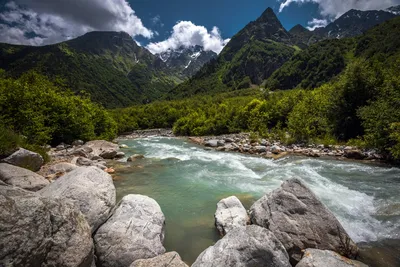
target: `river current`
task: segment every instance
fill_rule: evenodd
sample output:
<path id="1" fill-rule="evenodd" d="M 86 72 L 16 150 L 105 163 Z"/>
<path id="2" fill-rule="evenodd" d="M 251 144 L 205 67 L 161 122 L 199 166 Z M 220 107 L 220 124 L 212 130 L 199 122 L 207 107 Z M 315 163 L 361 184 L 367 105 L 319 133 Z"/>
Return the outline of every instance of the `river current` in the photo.
<path id="1" fill-rule="evenodd" d="M 203 250 L 220 239 L 214 227 L 214 215 L 217 202 L 224 197 L 236 195 L 247 209 L 264 194 L 278 188 L 284 180 L 296 177 L 304 181 L 336 216 L 353 240 L 358 243 L 362 249 L 361 256 L 364 261 L 371 266 L 400 266 L 400 168 L 331 159 L 310 158 L 291 156 L 276 161 L 235 153 L 208 151 L 183 139 L 155 137 L 131 140 L 121 140 L 120 143 L 126 144 L 129 148 L 123 150 L 127 156 L 134 154 L 142 154 L 146 157 L 126 164 L 126 158 L 115 164 L 117 172 L 115 179 L 118 200 L 127 194 L 141 194 L 150 196 L 158 202 L 166 217 L 166 237 L 164 245 L 168 251 L 177 251 L 188 264 L 192 263 Z"/>

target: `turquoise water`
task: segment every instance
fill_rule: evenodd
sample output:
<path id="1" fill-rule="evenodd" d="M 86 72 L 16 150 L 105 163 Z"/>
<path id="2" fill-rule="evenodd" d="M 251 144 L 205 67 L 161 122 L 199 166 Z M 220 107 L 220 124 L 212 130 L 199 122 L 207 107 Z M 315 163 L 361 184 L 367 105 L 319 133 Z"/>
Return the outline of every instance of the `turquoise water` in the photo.
<path id="1" fill-rule="evenodd" d="M 134 154 L 144 154 L 145 158 L 134 162 L 126 163 L 126 158 L 116 164 L 117 174 L 114 176 L 118 199 L 130 193 L 147 195 L 155 199 L 160 205 L 166 217 L 166 237 L 164 245 L 168 251 L 176 250 L 187 263 L 192 263 L 203 250 L 216 242 L 219 238 L 214 226 L 214 215 L 217 202 L 227 196 L 236 195 L 247 209 L 262 195 L 279 187 L 282 181 L 295 177 L 302 179 L 321 199 L 337 217 L 354 241 L 371 244 L 386 240 L 400 240 L 400 169 L 353 162 L 297 157 L 288 157 L 276 161 L 234 153 L 210 151 L 181 139 L 156 137 L 131 140 L 120 140 L 130 148 L 123 150 L 127 156 Z M 400 251 L 398 255 L 393 255 L 395 264 L 400 263 Z M 395 250 L 400 242 L 396 242 Z"/>

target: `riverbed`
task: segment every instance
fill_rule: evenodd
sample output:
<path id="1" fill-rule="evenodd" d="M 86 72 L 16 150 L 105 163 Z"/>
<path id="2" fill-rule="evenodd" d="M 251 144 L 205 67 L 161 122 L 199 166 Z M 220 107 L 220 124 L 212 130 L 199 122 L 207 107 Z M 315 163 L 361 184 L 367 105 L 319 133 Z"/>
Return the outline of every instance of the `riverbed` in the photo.
<path id="1" fill-rule="evenodd" d="M 150 137 L 131 140 L 120 140 L 120 144 L 125 144 L 129 147 L 123 150 L 127 156 L 134 154 L 143 154 L 146 158 L 127 163 L 126 158 L 114 164 L 117 172 L 114 177 L 118 200 L 128 194 L 141 194 L 150 196 L 158 202 L 166 217 L 166 236 L 164 245 L 168 251 L 177 251 L 185 262 L 191 264 L 204 249 L 218 241 L 219 237 L 214 225 L 214 215 L 217 203 L 220 199 L 233 195 L 237 196 L 247 209 L 264 194 L 278 188 L 284 180 L 296 177 L 302 179 L 337 217 L 353 240 L 362 246 L 361 258 L 371 266 L 400 266 L 400 169 L 394 167 L 328 159 L 291 156 L 276 160 L 267 159 L 235 153 L 213 151 L 206 151 L 203 147 L 187 142 L 183 139 L 159 137 Z"/>

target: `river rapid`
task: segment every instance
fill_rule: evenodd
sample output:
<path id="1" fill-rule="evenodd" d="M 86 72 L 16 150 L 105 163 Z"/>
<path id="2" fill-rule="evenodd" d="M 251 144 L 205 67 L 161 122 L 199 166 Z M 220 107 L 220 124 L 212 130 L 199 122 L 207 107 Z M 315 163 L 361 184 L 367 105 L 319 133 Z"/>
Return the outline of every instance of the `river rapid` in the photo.
<path id="1" fill-rule="evenodd" d="M 114 164 L 117 172 L 114 178 L 118 200 L 128 194 L 141 194 L 150 196 L 158 202 L 166 216 L 166 237 L 164 245 L 168 251 L 177 251 L 185 262 L 191 264 L 204 249 L 218 241 L 219 237 L 214 227 L 214 216 L 217 202 L 224 197 L 236 195 L 247 209 L 261 196 L 279 187 L 283 180 L 298 177 L 304 181 L 336 216 L 351 237 L 361 248 L 361 260 L 372 266 L 400 267 L 400 168 L 331 159 L 311 158 L 291 156 L 276 161 L 272 160 L 235 153 L 208 151 L 183 139 L 154 137 L 130 140 L 120 140 L 120 144 L 126 144 L 129 148 L 123 150 L 127 156 L 134 154 L 143 154 L 146 158 L 127 163 L 126 158 Z"/>

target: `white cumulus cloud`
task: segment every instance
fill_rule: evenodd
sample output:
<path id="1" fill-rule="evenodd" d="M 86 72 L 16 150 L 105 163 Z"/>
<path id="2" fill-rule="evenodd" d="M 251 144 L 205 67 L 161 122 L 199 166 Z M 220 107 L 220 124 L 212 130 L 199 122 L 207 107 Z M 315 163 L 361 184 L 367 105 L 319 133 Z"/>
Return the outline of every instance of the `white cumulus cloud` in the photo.
<path id="1" fill-rule="evenodd" d="M 134 11 L 126 0 L 19 0 L 15 0 L 6 3 L 5 7 L 0 16 L 0 42 L 5 42 L 19 44 L 41 45 L 55 43 L 76 37 L 90 31 L 96 30 L 107 31 L 124 31 L 133 36 L 141 35 L 146 38 L 153 38 L 154 32 L 144 26 L 140 18 L 136 16 Z"/>
<path id="2" fill-rule="evenodd" d="M 324 27 L 328 25 L 328 21 L 325 19 L 320 19 L 312 18 L 314 19 L 308 22 L 308 26 L 307 29 L 311 30 L 309 31 L 313 31 L 317 28 Z"/>
<path id="3" fill-rule="evenodd" d="M 322 16 L 327 17 L 333 18 L 337 18 L 343 14 L 351 9 L 364 10 L 379 10 L 388 8 L 388 7 L 400 4 L 400 0 L 278 0 L 278 2 L 281 2 L 280 7 L 280 12 L 287 7 L 293 3 L 301 4 L 310 2 L 315 3 L 319 5 L 320 12 Z"/>
<path id="4" fill-rule="evenodd" d="M 179 21 L 173 28 L 170 37 L 163 41 L 148 44 L 146 47 L 149 51 L 155 54 L 167 51 L 169 49 L 176 49 L 182 46 L 187 47 L 198 45 L 203 46 L 206 51 L 210 50 L 215 52 L 220 53 L 224 46 L 228 43 L 230 39 L 223 39 L 220 32 L 218 28 L 214 26 L 212 30 L 208 31 L 204 26 L 195 25 L 190 21 Z"/>

